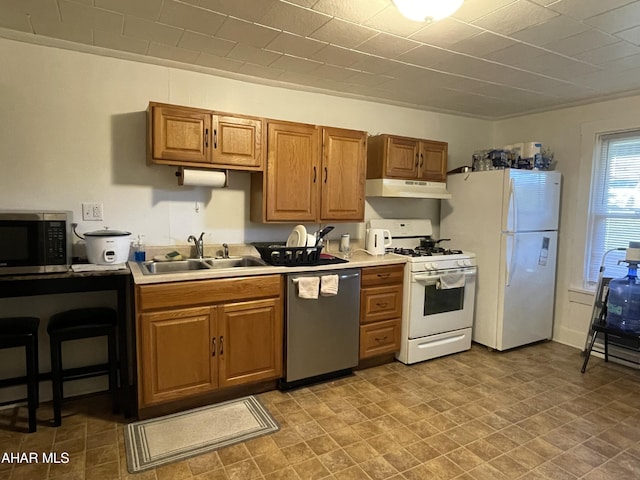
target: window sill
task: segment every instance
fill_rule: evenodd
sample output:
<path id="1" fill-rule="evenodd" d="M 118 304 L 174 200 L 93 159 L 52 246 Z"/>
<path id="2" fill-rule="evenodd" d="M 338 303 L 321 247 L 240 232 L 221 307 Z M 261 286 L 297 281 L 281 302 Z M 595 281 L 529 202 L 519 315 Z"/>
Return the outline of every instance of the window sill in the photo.
<path id="1" fill-rule="evenodd" d="M 568 292 L 568 296 L 569 302 L 582 304 L 587 305 L 593 305 L 596 292 L 595 291 L 595 287 L 593 290 L 582 287 L 569 287 Z"/>

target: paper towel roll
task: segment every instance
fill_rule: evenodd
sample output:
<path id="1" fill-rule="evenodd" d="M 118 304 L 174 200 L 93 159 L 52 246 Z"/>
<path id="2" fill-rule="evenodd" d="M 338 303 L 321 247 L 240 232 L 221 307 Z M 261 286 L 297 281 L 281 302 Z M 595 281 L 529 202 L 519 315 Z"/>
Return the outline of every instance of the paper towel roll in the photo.
<path id="1" fill-rule="evenodd" d="M 221 188 L 227 186 L 227 179 L 226 172 L 222 171 L 195 169 L 188 169 L 186 168 L 181 170 L 179 177 L 179 185 L 190 186 L 205 186 L 213 188 Z"/>

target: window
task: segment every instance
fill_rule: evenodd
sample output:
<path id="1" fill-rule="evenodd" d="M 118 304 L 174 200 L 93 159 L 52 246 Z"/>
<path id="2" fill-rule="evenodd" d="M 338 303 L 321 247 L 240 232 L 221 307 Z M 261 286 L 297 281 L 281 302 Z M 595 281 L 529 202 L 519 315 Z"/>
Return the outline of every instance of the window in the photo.
<path id="1" fill-rule="evenodd" d="M 600 264 L 606 251 L 616 248 L 626 248 L 630 241 L 640 241 L 640 130 L 599 136 L 593 173 L 589 226 L 590 236 L 588 253 L 586 261 L 586 280 L 588 285 L 594 286 L 598 280 Z M 607 254 L 604 276 L 614 278 L 626 276 L 626 264 L 617 265 L 618 260 L 625 258 L 625 251 Z"/>

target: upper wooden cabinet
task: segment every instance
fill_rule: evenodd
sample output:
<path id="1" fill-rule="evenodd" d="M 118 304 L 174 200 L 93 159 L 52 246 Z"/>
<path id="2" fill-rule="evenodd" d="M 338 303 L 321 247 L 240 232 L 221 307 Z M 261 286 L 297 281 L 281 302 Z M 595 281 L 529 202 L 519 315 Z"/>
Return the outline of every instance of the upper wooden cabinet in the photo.
<path id="1" fill-rule="evenodd" d="M 442 142 L 387 135 L 378 135 L 369 138 L 367 173 L 367 178 L 392 178 L 431 181 L 446 181 L 448 146 L 447 142 Z"/>
<path id="2" fill-rule="evenodd" d="M 263 168 L 262 143 L 262 119 L 237 115 L 232 115 L 206 110 L 150 102 L 148 110 L 148 146 L 147 159 L 150 164 L 159 164 L 206 168 L 224 168 L 259 171 Z"/>
<path id="3" fill-rule="evenodd" d="M 287 122 L 267 121 L 267 162 L 264 177 L 255 177 L 252 181 L 252 220 L 272 222 L 364 221 L 364 202 L 367 136 L 366 132 Z"/>
<path id="4" fill-rule="evenodd" d="M 333 128 L 322 127 L 322 172 L 320 221 L 336 220 L 353 221 L 360 221 L 364 219 L 367 135 L 365 132 Z"/>
<path id="5" fill-rule="evenodd" d="M 318 130 L 316 126 L 283 122 L 268 121 L 267 126 L 267 153 L 265 201 L 267 221 L 315 221 L 317 217 L 319 153 Z"/>

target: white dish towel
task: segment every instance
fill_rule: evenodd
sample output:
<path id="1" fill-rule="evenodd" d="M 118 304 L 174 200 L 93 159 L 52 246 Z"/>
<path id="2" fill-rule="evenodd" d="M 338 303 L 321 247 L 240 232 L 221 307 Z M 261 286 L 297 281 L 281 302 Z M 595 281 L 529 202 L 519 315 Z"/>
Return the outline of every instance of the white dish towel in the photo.
<path id="1" fill-rule="evenodd" d="M 465 277 L 464 273 L 453 273 L 441 275 L 436 287 L 438 289 L 447 289 L 460 288 L 465 286 Z"/>
<path id="2" fill-rule="evenodd" d="M 320 278 L 311 276 L 311 277 L 297 277 L 298 289 L 298 297 L 304 299 L 318 299 L 318 294 L 320 282 Z"/>
<path id="3" fill-rule="evenodd" d="M 338 294 L 339 277 L 336 273 L 331 275 L 325 275 L 321 277 L 320 295 L 325 296 L 333 296 Z"/>

